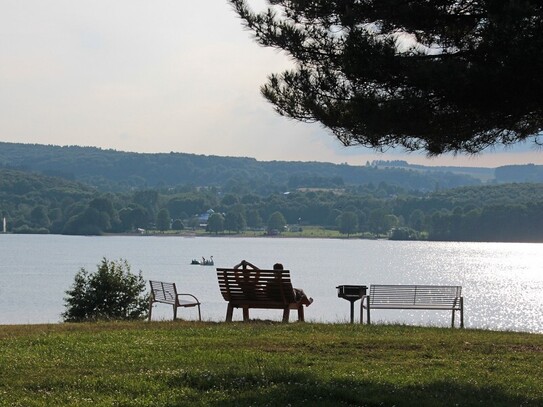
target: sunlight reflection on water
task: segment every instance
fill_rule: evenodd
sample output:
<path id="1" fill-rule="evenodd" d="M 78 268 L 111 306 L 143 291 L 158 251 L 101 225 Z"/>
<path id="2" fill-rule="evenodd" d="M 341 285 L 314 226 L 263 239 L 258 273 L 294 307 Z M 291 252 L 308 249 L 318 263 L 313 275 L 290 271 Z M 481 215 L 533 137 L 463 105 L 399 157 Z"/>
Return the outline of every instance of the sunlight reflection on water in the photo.
<path id="1" fill-rule="evenodd" d="M 277 261 L 282 262 L 291 272 L 294 285 L 302 288 L 316 300 L 306 312 L 307 320 L 318 322 L 347 322 L 349 318 L 349 303 L 337 297 L 336 286 L 342 284 L 430 284 L 461 285 L 463 289 L 466 327 L 543 333 L 543 273 L 541 267 L 543 245 L 535 244 L 370 241 L 364 240 L 205 237 L 199 238 L 165 237 L 86 237 L 15 235 L 0 235 L 3 256 L 0 265 L 0 324 L 58 322 L 63 308 L 64 293 L 73 282 L 73 277 L 81 266 L 93 272 L 103 256 L 111 259 L 126 258 L 135 272 L 142 269 L 144 278 L 176 282 L 185 291 L 197 295 L 203 303 L 202 312 L 205 320 L 221 321 L 225 315 L 226 305 L 219 292 L 214 267 L 189 266 L 191 259 L 214 256 L 216 267 L 230 267 L 244 258 L 263 268 L 270 267 Z M 450 311 L 377 310 L 371 317 L 375 321 L 444 326 L 450 326 Z M 252 317 L 280 320 L 281 313 L 277 311 L 256 310 L 251 312 Z M 171 318 L 171 307 L 158 305 L 154 314 L 159 318 Z M 183 310 L 180 314 L 188 318 L 195 317 Z M 241 312 L 236 311 L 233 318 L 241 320 Z"/>

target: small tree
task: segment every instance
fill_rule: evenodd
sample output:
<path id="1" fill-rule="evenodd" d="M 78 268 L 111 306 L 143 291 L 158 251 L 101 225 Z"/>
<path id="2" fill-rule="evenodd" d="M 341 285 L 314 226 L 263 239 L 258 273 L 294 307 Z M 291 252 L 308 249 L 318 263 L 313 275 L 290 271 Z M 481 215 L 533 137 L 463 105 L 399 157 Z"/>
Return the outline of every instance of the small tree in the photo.
<path id="1" fill-rule="evenodd" d="M 286 225 L 286 221 L 282 213 L 278 211 L 277 211 L 273 213 L 272 213 L 268 220 L 268 231 L 275 230 L 282 232 L 284 229 Z"/>
<path id="2" fill-rule="evenodd" d="M 247 212 L 247 226 L 251 228 L 258 228 L 262 226 L 262 219 L 257 209 L 252 209 Z"/>
<path id="3" fill-rule="evenodd" d="M 387 209 L 383 208 L 376 208 L 370 212 L 369 219 L 368 218 L 369 228 L 370 232 L 374 233 L 375 235 L 379 235 L 387 233 L 390 229 L 389 219 L 387 219 L 388 213 Z"/>
<path id="4" fill-rule="evenodd" d="M 37 226 L 46 228 L 50 226 L 50 220 L 48 216 L 46 208 L 42 205 L 38 205 L 31 210 L 30 217 L 31 221 Z"/>
<path id="5" fill-rule="evenodd" d="M 169 211 L 167 209 L 163 208 L 158 212 L 156 222 L 157 228 L 161 231 L 165 231 L 170 229 L 171 224 L 171 220 Z"/>
<path id="6" fill-rule="evenodd" d="M 184 230 L 185 227 L 184 224 L 181 219 L 175 219 L 172 224 L 172 229 L 175 230 Z"/>
<path id="7" fill-rule="evenodd" d="M 210 232 L 217 234 L 222 231 L 224 230 L 224 218 L 221 214 L 217 213 L 213 213 L 208 219 L 207 227 L 207 231 Z"/>
<path id="8" fill-rule="evenodd" d="M 146 318 L 148 310 L 148 297 L 145 293 L 145 282 L 140 271 L 138 275 L 131 274 L 130 267 L 126 260 L 110 261 L 104 258 L 95 273 L 90 273 L 82 267 L 75 276 L 75 280 L 71 289 L 66 291 L 65 304 L 66 310 L 62 315 L 65 322 L 77 322 L 101 320 L 132 320 Z"/>
<path id="9" fill-rule="evenodd" d="M 230 210 L 226 215 L 224 221 L 224 228 L 231 231 L 239 232 L 245 230 L 247 225 L 245 217 L 241 211 L 237 210 Z"/>
<path id="10" fill-rule="evenodd" d="M 351 211 L 347 211 L 338 216 L 337 221 L 340 233 L 345 234 L 349 237 L 351 234 L 356 232 L 358 228 L 358 219 L 357 214 Z"/>

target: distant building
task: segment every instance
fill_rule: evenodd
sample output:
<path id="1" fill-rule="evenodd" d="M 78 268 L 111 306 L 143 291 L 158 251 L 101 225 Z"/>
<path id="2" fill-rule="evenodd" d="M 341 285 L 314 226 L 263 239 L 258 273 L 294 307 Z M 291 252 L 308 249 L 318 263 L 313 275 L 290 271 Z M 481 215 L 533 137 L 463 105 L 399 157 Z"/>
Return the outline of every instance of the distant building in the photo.
<path id="1" fill-rule="evenodd" d="M 199 215 L 198 216 L 199 227 L 206 227 L 210 216 L 216 212 L 212 209 L 208 209 L 206 212 Z"/>

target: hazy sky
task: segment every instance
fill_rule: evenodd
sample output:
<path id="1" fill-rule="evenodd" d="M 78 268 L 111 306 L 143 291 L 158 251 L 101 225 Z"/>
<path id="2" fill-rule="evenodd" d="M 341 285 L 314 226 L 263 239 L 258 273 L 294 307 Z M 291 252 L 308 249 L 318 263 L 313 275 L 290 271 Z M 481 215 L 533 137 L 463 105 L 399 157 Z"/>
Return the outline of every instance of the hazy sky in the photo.
<path id="1" fill-rule="evenodd" d="M 279 116 L 258 92 L 270 72 L 278 72 L 289 66 L 288 58 L 274 50 L 262 48 L 255 43 L 225 0 L 0 0 L 0 141 L 62 145 L 82 145 L 138 152 L 182 152 L 211 155 L 255 157 L 260 160 L 288 160 L 344 162 L 359 166 L 372 159 L 405 159 L 410 162 L 431 165 L 497 166 L 506 164 L 529 163 L 543 164 L 543 152 L 527 144 L 513 150 L 488 152 L 476 157 L 427 159 L 422 153 L 405 154 L 401 151 L 380 154 L 363 148 L 343 147 L 329 132 L 318 125 L 301 124 Z M 252 3 L 262 6 L 261 0 Z"/>

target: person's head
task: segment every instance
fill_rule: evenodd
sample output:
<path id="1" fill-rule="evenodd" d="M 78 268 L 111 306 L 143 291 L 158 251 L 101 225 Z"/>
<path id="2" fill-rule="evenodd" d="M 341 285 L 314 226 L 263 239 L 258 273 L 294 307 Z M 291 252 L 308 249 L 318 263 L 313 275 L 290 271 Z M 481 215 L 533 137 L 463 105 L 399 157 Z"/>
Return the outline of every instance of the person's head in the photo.
<path id="1" fill-rule="evenodd" d="M 284 268 L 282 264 L 280 263 L 276 263 L 273 265 L 273 269 L 276 270 L 283 270 Z"/>

